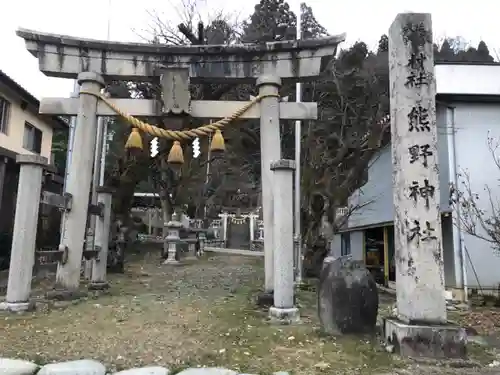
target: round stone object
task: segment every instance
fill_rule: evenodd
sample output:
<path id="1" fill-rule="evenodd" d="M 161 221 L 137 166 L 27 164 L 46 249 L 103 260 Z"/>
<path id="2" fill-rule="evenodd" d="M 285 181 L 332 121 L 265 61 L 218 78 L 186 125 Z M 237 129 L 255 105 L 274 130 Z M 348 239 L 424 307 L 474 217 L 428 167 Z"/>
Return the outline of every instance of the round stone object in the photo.
<path id="1" fill-rule="evenodd" d="M 39 367 L 37 364 L 27 361 L 16 359 L 0 358 L 0 374 L 5 375 L 32 375 L 36 373 Z"/>
<path id="2" fill-rule="evenodd" d="M 379 302 L 377 286 L 373 277 L 361 262 L 345 258 L 333 259 L 327 256 L 321 272 L 318 295 L 318 308 L 320 321 L 323 331 L 329 334 L 342 334 L 372 332 L 376 326 Z"/>
<path id="3" fill-rule="evenodd" d="M 223 368 L 208 367 L 206 368 L 189 368 L 178 373 L 178 375 L 238 375 L 238 373 L 232 370 L 227 369 Z"/>
<path id="4" fill-rule="evenodd" d="M 166 368 L 157 366 L 149 366 L 151 367 L 133 368 L 115 373 L 114 375 L 169 375 L 170 371 Z"/>
<path id="5" fill-rule="evenodd" d="M 44 365 L 36 375 L 69 375 L 67 374 L 76 375 L 106 375 L 106 369 L 104 365 L 97 361 L 93 360 L 79 360 L 55 363 Z"/>

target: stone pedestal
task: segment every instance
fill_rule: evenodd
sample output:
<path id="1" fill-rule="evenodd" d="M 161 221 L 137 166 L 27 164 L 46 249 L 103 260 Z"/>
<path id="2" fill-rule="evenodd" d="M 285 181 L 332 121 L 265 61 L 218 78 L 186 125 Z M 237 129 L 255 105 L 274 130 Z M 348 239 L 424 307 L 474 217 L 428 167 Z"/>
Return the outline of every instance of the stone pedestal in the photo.
<path id="1" fill-rule="evenodd" d="M 182 227 L 182 223 L 177 220 L 177 215 L 172 215 L 172 220 L 167 223 L 168 234 L 165 239 L 167 247 L 167 257 L 163 264 L 168 265 L 177 265 L 181 263 L 176 259 L 178 245 L 180 241 L 180 236 L 179 234 Z"/>
<path id="2" fill-rule="evenodd" d="M 465 358 L 467 354 L 466 350 L 467 336 L 465 329 L 457 326 L 449 325 L 437 325 L 437 326 L 421 324 L 408 324 L 396 319 L 386 319 L 384 323 L 384 329 L 386 342 L 393 347 L 394 351 L 403 356 L 410 357 L 425 357 L 441 359 L 448 358 Z"/>
<path id="3" fill-rule="evenodd" d="M 281 158 L 280 121 L 279 97 L 268 97 L 261 100 L 260 105 L 261 112 L 260 123 L 261 163 L 262 189 L 262 205 L 265 237 L 264 238 L 265 266 L 265 291 L 268 295 L 272 292 L 274 285 L 274 280 L 273 251 L 275 247 L 274 240 L 274 217 L 273 213 L 274 207 L 273 198 L 274 174 L 270 169 L 271 163 Z M 281 79 L 275 75 L 263 75 L 257 81 L 257 85 L 259 89 L 259 95 L 278 95 L 281 84 Z M 286 204 L 293 205 L 293 199 Z"/>
<path id="4" fill-rule="evenodd" d="M 276 320 L 282 323 L 289 323 L 298 321 L 300 317 L 298 309 L 294 305 L 294 243 L 293 239 L 294 235 L 293 230 L 293 172 L 295 168 L 295 162 L 292 160 L 280 160 L 271 164 L 271 169 L 274 174 L 274 233 L 274 301 L 273 306 L 269 309 L 269 314 L 272 320 Z"/>
<path id="5" fill-rule="evenodd" d="M 75 130 L 73 154 L 68 168 L 69 172 L 65 190 L 73 196 L 72 209 L 63 213 L 62 222 L 61 244 L 68 247 L 68 258 L 65 264 L 59 264 L 56 277 L 56 285 L 59 289 L 74 290 L 78 289 L 80 280 L 80 273 L 86 228 L 94 157 L 95 153 L 97 132 L 97 97 L 87 94 L 81 94 L 79 99 L 80 103 Z M 92 72 L 84 72 L 79 74 L 78 79 L 81 91 L 92 92 L 98 95 L 104 84 L 104 80 L 100 75 Z"/>
<path id="6" fill-rule="evenodd" d="M 96 190 L 97 194 L 97 202 L 102 204 L 104 208 L 103 215 L 100 217 L 96 217 L 95 226 L 95 246 L 100 248 L 97 258 L 93 261 L 92 265 L 93 267 L 91 275 L 91 282 L 89 286 L 90 289 L 104 289 L 109 287 L 106 276 L 108 251 L 110 227 L 111 221 L 112 190 L 104 187 L 100 187 Z"/>
<path id="7" fill-rule="evenodd" d="M 455 345 L 456 334 L 450 335 L 447 323 L 444 279 L 438 154 L 435 98 L 436 94 L 431 19 L 431 14 L 408 13 L 398 15 L 390 28 L 389 42 L 391 128 L 394 193 L 394 235 L 396 270 L 397 317 L 386 322 L 386 337 L 394 337 L 402 354 L 407 354 L 403 342 L 413 348 L 413 355 L 440 356 L 449 351 L 436 351 L 435 345 L 443 348 Z"/>
<path id="8" fill-rule="evenodd" d="M 43 169 L 48 165 L 46 158 L 38 155 L 17 155 L 17 162 L 20 166 L 20 170 L 14 223 L 12 247 L 7 290 L 6 301 L 0 304 L 0 310 L 19 311 L 29 310 L 32 306 L 29 301 L 31 286 L 33 268 L 35 260 L 35 248 L 41 190 Z"/>

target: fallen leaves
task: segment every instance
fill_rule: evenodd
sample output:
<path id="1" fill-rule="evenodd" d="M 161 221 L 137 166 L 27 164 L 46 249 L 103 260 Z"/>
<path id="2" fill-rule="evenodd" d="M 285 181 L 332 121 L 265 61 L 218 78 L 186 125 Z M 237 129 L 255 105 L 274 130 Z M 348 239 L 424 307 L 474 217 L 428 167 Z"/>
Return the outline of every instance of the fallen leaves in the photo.
<path id="1" fill-rule="evenodd" d="M 2 355 L 35 360 L 40 363 L 81 358 L 92 358 L 102 361 L 112 370 L 147 365 L 158 365 L 180 368 L 188 366 L 221 366 L 249 373 L 270 373 L 291 369 L 300 375 L 319 374 L 332 370 L 349 373 L 350 369 L 363 369 L 363 361 L 373 350 L 373 343 L 350 338 L 335 339 L 322 337 L 317 333 L 316 298 L 314 290 L 301 290 L 298 299 L 303 314 L 308 317 L 307 322 L 296 326 L 272 326 L 266 320 L 268 311 L 259 311 L 254 305 L 255 295 L 263 283 L 263 267 L 261 259 L 222 255 L 198 260 L 198 262 L 168 269 L 158 265 L 154 258 L 138 259 L 128 264 L 125 275 L 111 275 L 111 294 L 95 300 L 87 300 L 77 305 L 69 304 L 59 309 L 19 316 L 1 316 L 0 321 Z M 391 358 L 386 352 L 372 354 L 371 370 L 391 367 Z"/>

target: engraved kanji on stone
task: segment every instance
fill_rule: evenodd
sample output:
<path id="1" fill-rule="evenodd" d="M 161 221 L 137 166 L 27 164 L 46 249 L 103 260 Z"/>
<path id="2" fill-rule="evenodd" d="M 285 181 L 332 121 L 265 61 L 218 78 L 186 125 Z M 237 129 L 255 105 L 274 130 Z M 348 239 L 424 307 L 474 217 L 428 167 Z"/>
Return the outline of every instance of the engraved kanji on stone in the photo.
<path id="1" fill-rule="evenodd" d="M 414 145 L 410 147 L 409 146 L 410 164 L 412 164 L 416 162 L 416 161 L 420 160 L 422 161 L 422 165 L 427 168 L 428 166 L 428 157 L 433 155 L 433 153 L 430 149 L 430 145 L 429 144 L 425 144 L 423 145 Z"/>
<path id="2" fill-rule="evenodd" d="M 415 47 L 422 46 L 428 42 L 432 42 L 432 36 L 430 32 L 426 29 L 423 23 L 420 22 L 416 24 L 408 24 L 402 27 L 402 35 L 404 44 L 407 45 L 410 43 Z"/>
<path id="3" fill-rule="evenodd" d="M 414 70 L 421 71 L 425 71 L 424 64 L 424 63 L 427 58 L 425 54 L 421 52 L 417 53 L 412 53 L 409 58 L 408 61 L 407 67 Z"/>
<path id="4" fill-rule="evenodd" d="M 426 221 L 425 224 L 425 229 L 423 229 L 422 234 L 421 241 L 426 241 L 435 240 L 438 238 L 433 234 L 435 231 L 434 227 L 433 229 L 429 221 Z"/>
<path id="5" fill-rule="evenodd" d="M 406 79 L 405 86 L 408 87 L 412 88 L 414 87 L 418 88 L 424 85 L 428 85 L 430 82 L 431 78 L 431 74 L 424 71 L 411 71 L 407 77 Z"/>
<path id="6" fill-rule="evenodd" d="M 419 220 L 413 220 L 413 226 L 409 229 L 409 233 L 407 235 L 407 241 L 410 242 L 414 240 L 415 239 L 417 239 L 418 242 L 420 239 L 421 233 L 421 229 Z M 409 224 L 407 221 L 407 225 Z"/>
<path id="7" fill-rule="evenodd" d="M 413 220 L 412 225 L 409 229 L 409 233 L 407 235 L 407 241 L 410 242 L 416 240 L 417 244 L 421 241 L 426 241 L 435 240 L 438 238 L 434 235 L 435 229 L 431 225 L 430 221 L 425 221 L 425 227 L 422 229 L 420 222 L 420 220 Z M 410 226 L 408 221 L 406 221 L 407 226 Z"/>
<path id="8" fill-rule="evenodd" d="M 426 208 L 429 209 L 430 205 L 430 198 L 434 198 L 435 187 L 431 185 L 428 179 L 424 179 L 424 184 L 422 185 L 419 184 L 418 181 L 413 181 L 409 188 L 410 192 L 409 197 L 413 199 L 416 203 L 418 201 L 418 197 L 424 198 Z"/>
<path id="9" fill-rule="evenodd" d="M 405 86 L 411 88 L 415 87 L 417 88 L 423 85 L 427 85 L 431 82 L 432 75 L 425 70 L 424 63 L 427 58 L 423 52 L 415 52 L 411 53 L 410 57 L 406 66 L 410 71 L 409 75 L 406 77 Z"/>
<path id="10" fill-rule="evenodd" d="M 408 115 L 409 125 L 409 132 L 417 131 L 415 132 L 426 131 L 430 131 L 430 123 L 428 110 L 420 105 L 412 108 Z"/>

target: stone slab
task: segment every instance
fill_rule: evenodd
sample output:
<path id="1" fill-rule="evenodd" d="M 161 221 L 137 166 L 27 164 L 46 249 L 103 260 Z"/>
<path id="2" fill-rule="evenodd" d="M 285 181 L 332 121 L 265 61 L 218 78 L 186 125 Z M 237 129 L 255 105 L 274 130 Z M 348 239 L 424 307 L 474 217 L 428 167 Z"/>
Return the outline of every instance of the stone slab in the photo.
<path id="1" fill-rule="evenodd" d="M 106 369 L 104 365 L 97 361 L 93 360 L 79 360 L 62 362 L 44 365 L 37 374 L 38 375 L 105 375 L 106 373 Z"/>
<path id="2" fill-rule="evenodd" d="M 226 117 L 231 115 L 244 106 L 250 103 L 249 101 L 199 101 L 193 100 L 190 104 L 190 115 L 197 118 L 214 119 Z M 118 108 L 127 112 L 127 114 L 138 117 L 152 117 L 163 116 L 161 109 L 161 105 L 157 100 L 143 99 L 107 99 Z M 41 102 L 39 110 L 40 114 L 55 115 L 64 115 L 77 116 L 79 105 L 79 98 L 43 98 Z M 299 103 L 291 102 L 280 102 L 280 118 L 284 120 L 308 120 L 317 118 L 317 103 L 313 103 L 303 102 Z M 255 119 L 260 117 L 260 103 L 256 103 L 239 117 L 242 119 Z M 97 116 L 117 116 L 116 112 L 105 103 L 100 100 L 97 107 Z"/>
<path id="3" fill-rule="evenodd" d="M 170 374 L 170 370 L 164 367 L 156 366 L 149 366 L 151 367 L 134 368 L 117 372 L 113 375 L 168 375 Z"/>
<path id="4" fill-rule="evenodd" d="M 238 373 L 232 370 L 227 369 L 223 368 L 189 368 L 187 369 L 182 371 L 177 374 L 178 375 L 238 375 Z"/>
<path id="5" fill-rule="evenodd" d="M 181 265 L 181 262 L 177 260 L 166 259 L 163 263 L 165 265 L 171 265 L 176 266 Z"/>
<path id="6" fill-rule="evenodd" d="M 221 248 L 217 247 L 205 247 L 204 252 L 210 252 L 223 254 L 234 255 L 248 256 L 255 257 L 264 257 L 264 252 L 262 251 L 241 250 L 239 249 Z"/>
<path id="7" fill-rule="evenodd" d="M 20 154 L 16 156 L 16 163 L 21 164 L 30 164 L 39 165 L 43 167 L 49 166 L 48 165 L 48 159 L 45 157 L 40 155 L 28 154 Z"/>
<path id="8" fill-rule="evenodd" d="M 394 318 L 389 318 L 384 320 L 384 335 L 388 344 L 394 346 L 394 351 L 404 357 L 422 357 L 439 359 L 450 358 L 466 358 L 467 354 L 466 346 L 467 342 L 467 335 L 465 329 L 454 325 L 429 325 L 407 324 Z"/>
<path id="9" fill-rule="evenodd" d="M 18 29 L 16 34 L 25 40 L 27 50 L 39 60 L 39 70 L 49 76 L 75 79 L 81 71 L 95 72 L 100 74 L 107 80 L 152 80 L 161 74 L 161 70 L 167 67 L 188 67 L 191 83 L 216 82 L 253 83 L 257 77 L 270 71 L 279 71 L 282 78 L 293 80 L 307 78 L 314 79 L 320 74 L 322 66 L 322 57 L 335 55 L 339 44 L 345 40 L 345 34 L 314 39 L 271 42 L 255 44 L 185 46 L 163 45 L 159 46 L 148 43 L 125 43 L 86 39 L 54 34 L 43 33 L 25 29 Z"/>
<path id="10" fill-rule="evenodd" d="M 0 302 L 0 311 L 17 312 L 21 312 L 30 311 L 34 310 L 35 306 L 36 305 L 32 302 Z"/>
<path id="11" fill-rule="evenodd" d="M 0 374 L 5 375 L 32 375 L 36 373 L 39 367 L 38 365 L 32 362 L 16 359 L 0 358 Z"/>

